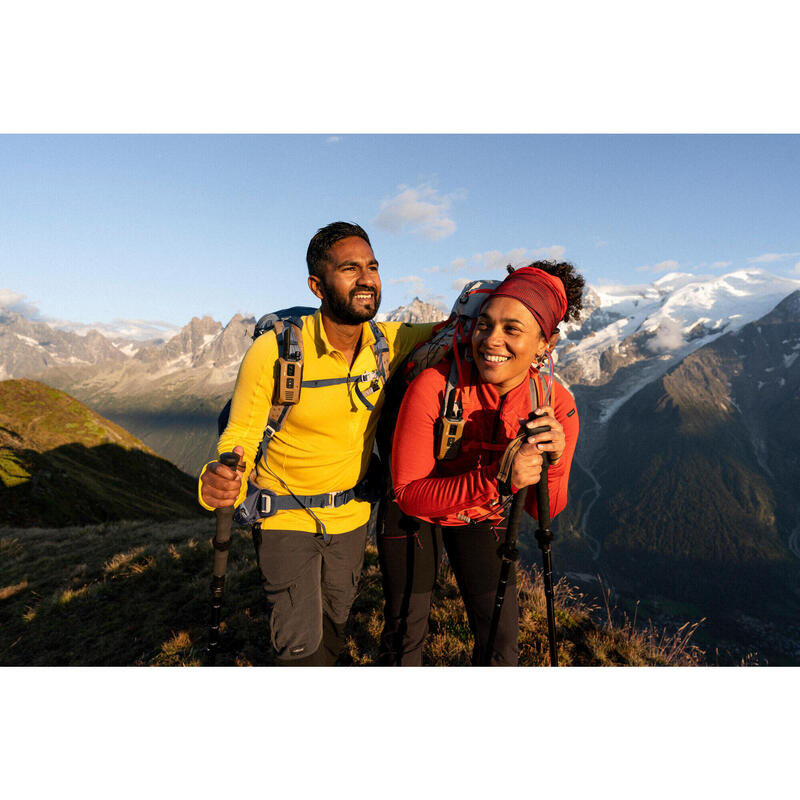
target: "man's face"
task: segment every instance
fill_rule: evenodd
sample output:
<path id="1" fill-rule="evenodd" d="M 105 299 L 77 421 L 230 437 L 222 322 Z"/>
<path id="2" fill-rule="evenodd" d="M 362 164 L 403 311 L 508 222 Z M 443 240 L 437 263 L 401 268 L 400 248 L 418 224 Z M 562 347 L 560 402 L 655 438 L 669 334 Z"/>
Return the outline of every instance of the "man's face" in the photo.
<path id="1" fill-rule="evenodd" d="M 342 323 L 353 325 L 372 319 L 378 311 L 381 297 L 381 283 L 378 271 L 378 263 L 369 244 L 358 236 L 351 236 L 340 240 L 329 248 L 321 277 L 309 276 L 309 286 L 316 296 L 322 300 L 323 309 L 332 317 Z"/>

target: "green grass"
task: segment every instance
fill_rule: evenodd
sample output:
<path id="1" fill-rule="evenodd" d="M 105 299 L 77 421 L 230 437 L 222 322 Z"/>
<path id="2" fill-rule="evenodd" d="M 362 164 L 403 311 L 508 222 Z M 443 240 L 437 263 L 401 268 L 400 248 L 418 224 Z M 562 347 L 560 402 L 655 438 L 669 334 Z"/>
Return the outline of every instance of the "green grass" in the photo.
<path id="1" fill-rule="evenodd" d="M 0 535 L 0 665 L 203 665 L 208 629 L 214 520 L 209 517 L 168 522 L 125 522 L 56 529 L 3 529 Z M 563 579 L 555 586 L 561 666 L 700 664 L 703 654 L 691 644 L 692 629 L 671 634 L 633 625 L 599 624 L 597 611 Z M 234 532 L 223 602 L 219 665 L 273 665 L 269 642 L 264 599 L 249 532 Z M 430 630 L 423 661 L 430 665 L 468 665 L 473 642 L 464 608 L 451 573 L 445 564 L 435 591 Z M 368 665 L 376 662 L 383 598 L 376 549 L 370 544 L 350 623 L 346 649 L 339 661 L 344 665 Z M 521 611 L 521 665 L 549 664 L 544 597 L 539 573 L 520 570 L 519 591 Z"/>
<path id="2" fill-rule="evenodd" d="M 17 454 L 13 451 L 7 448 L 0 448 L 0 481 L 6 487 L 11 488 L 26 483 L 30 480 L 31 476 L 30 472 L 25 468 Z"/>

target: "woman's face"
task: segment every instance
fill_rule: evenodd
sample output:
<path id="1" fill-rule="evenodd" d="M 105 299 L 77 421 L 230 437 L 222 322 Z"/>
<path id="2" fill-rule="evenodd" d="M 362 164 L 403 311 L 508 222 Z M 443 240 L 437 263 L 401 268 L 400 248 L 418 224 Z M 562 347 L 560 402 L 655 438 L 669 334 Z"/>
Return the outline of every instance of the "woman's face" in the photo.
<path id="1" fill-rule="evenodd" d="M 496 386 L 502 396 L 526 379 L 530 365 L 545 351 L 546 343 L 541 330 L 532 313 L 519 301 L 510 297 L 501 296 L 489 299 L 478 318 L 472 338 L 472 352 L 478 370 L 483 380 Z"/>

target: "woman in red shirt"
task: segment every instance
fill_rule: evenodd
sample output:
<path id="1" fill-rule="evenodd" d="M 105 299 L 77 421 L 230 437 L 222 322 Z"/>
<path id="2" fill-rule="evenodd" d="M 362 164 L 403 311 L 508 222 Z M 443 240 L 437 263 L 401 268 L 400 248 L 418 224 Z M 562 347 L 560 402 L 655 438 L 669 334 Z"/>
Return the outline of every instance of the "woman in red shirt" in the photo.
<path id="1" fill-rule="evenodd" d="M 473 664 L 483 664 L 502 560 L 498 551 L 510 497 L 519 489 L 539 482 L 543 451 L 550 455 L 548 482 L 551 517 L 562 511 L 566 503 L 568 477 L 578 435 L 578 417 L 573 397 L 563 386 L 538 373 L 558 340 L 558 322 L 576 317 L 581 307 L 583 280 L 569 263 L 537 262 L 512 272 L 483 304 L 455 393 L 465 421 L 458 454 L 449 460 L 437 459 L 439 422 L 451 359 L 423 371 L 406 391 L 395 428 L 392 452 L 394 498 L 378 540 L 386 601 L 379 663 L 420 666 L 433 588 L 444 546 L 464 600 L 474 640 Z M 518 657 L 518 613 L 516 591 L 506 592 L 493 649 L 488 660 L 489 665 L 516 665 Z M 506 481 L 499 485 L 498 472 L 503 453 L 533 412 L 540 416 L 527 427 L 550 426 L 550 431 L 529 436 L 518 451 Z M 535 492 L 527 493 L 526 510 L 536 518 Z M 514 569 L 508 583 L 516 587 Z"/>

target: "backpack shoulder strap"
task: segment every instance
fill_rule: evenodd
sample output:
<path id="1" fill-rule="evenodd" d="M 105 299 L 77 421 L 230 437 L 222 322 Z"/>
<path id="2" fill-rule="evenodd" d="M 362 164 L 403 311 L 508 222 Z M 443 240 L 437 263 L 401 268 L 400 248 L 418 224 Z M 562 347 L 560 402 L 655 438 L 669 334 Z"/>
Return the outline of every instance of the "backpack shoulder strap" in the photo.
<path id="1" fill-rule="evenodd" d="M 276 363 L 273 399 L 266 425 L 256 458 L 256 462 L 265 454 L 271 440 L 276 433 L 280 431 L 292 406 L 299 401 L 300 394 L 304 353 L 302 331 L 302 318 L 293 316 L 286 319 L 279 318 L 272 323 L 271 328 L 275 333 L 278 346 L 278 358 Z M 267 331 L 262 329 L 259 335 Z"/>
<path id="2" fill-rule="evenodd" d="M 369 325 L 374 338 L 373 349 L 377 367 L 379 379 L 385 384 L 388 379 L 389 373 L 389 347 L 388 342 L 383 332 L 379 326 L 374 320 L 370 320 Z"/>

